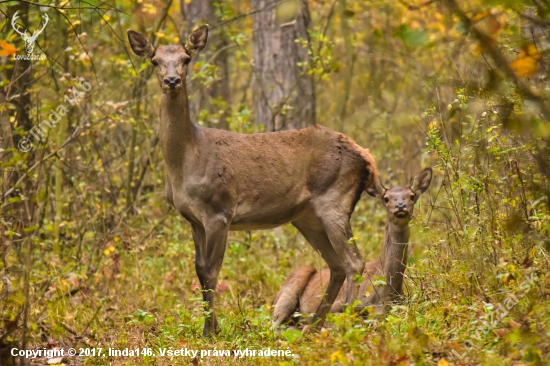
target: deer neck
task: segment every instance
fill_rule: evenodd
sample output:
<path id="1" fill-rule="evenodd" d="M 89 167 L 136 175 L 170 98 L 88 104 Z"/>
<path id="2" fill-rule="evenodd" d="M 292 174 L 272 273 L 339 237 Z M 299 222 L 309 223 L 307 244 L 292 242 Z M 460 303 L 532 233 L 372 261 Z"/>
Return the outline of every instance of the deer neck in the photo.
<path id="1" fill-rule="evenodd" d="M 160 141 L 167 167 L 167 174 L 173 178 L 183 177 L 183 171 L 185 155 L 195 146 L 196 140 L 196 128 L 191 122 L 190 117 L 188 99 L 187 93 L 184 86 L 183 91 L 175 95 L 163 92 L 161 97 L 160 120 Z"/>
<path id="2" fill-rule="evenodd" d="M 381 261 L 385 277 L 388 285 L 393 289 L 395 293 L 400 295 L 402 294 L 403 276 L 407 265 L 408 255 L 407 246 L 410 234 L 410 230 L 407 222 L 395 222 L 393 215 L 388 214 L 385 235 L 385 241 L 381 258 Z"/>

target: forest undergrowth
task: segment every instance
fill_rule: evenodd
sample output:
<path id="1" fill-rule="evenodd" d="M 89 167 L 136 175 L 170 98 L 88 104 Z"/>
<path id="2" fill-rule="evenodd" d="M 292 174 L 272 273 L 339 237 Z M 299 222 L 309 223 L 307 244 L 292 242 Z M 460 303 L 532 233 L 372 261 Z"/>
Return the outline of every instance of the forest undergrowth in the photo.
<path id="1" fill-rule="evenodd" d="M 55 362 L 67 365 L 402 365 L 550 365 L 550 162 L 547 58 L 550 42 L 546 37 L 550 8 L 545 1 L 432 1 L 417 6 L 402 2 L 310 1 L 309 39 L 297 39 L 296 44 L 307 49 L 308 61 L 299 65 L 315 86 L 317 122 L 349 135 L 376 158 L 384 186 L 408 185 L 419 169 L 430 166 L 435 171 L 431 187 L 417 204 L 411 226 L 410 253 L 403 300 L 389 305 L 383 313 L 360 316 L 352 311 L 330 315 L 319 333 L 286 326 L 271 330 L 272 300 L 288 274 L 299 265 L 310 264 L 321 270 L 326 264 L 291 224 L 270 231 L 230 232 L 216 297 L 216 309 L 221 331 L 210 339 L 201 337 L 205 313 L 194 263 L 195 252 L 189 224 L 167 203 L 164 192 L 164 163 L 158 142 L 158 87 L 151 65 L 131 57 L 123 37 L 128 26 L 148 33 L 156 43 L 178 43 L 180 37 L 178 4 L 170 2 L 116 2 L 123 12 L 110 8 L 95 12 L 77 8 L 50 9 L 50 26 L 59 32 L 43 35 L 49 58 L 28 68 L 0 55 L 1 196 L 0 247 L 0 364 L 15 365 L 10 349 L 75 348 L 83 357 L 63 357 Z M 245 133 L 260 133 L 267 127 L 253 120 L 253 80 L 251 1 L 214 1 L 216 20 L 210 37 L 226 37 L 220 47 L 227 58 L 231 100 L 218 95 L 195 113 L 195 123 Z M 366 260 L 376 259 L 382 246 L 386 216 L 384 208 L 364 193 L 351 219 L 355 240 Z M 190 64 L 194 74 L 188 78 L 192 104 L 222 78 L 216 50 Z M 27 152 L 17 143 L 63 102 L 71 111 Z M 24 45 L 2 14 L 4 42 Z M 140 356 L 94 356 L 97 350 L 139 350 Z M 22 6 L 35 6 L 0 1 L 0 8 L 11 15 Z M 160 351 L 188 350 L 184 355 L 160 356 Z M 281 114 L 292 113 L 292 105 L 283 105 Z M 284 356 L 270 356 L 272 350 L 287 352 Z M 43 356 L 31 362 L 45 364 Z M 107 5 L 92 1 L 95 8 Z"/>

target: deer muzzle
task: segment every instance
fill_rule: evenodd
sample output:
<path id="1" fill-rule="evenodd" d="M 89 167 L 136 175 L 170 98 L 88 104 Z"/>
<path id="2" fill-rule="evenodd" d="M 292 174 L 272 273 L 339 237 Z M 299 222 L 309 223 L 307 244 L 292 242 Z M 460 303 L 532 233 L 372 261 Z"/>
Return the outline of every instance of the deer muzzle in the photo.
<path id="1" fill-rule="evenodd" d="M 181 84 L 181 78 L 177 76 L 172 76 L 174 77 L 165 77 L 164 80 L 164 84 L 171 89 L 175 89 L 177 86 Z"/>
<path id="2" fill-rule="evenodd" d="M 401 218 L 407 217 L 410 214 L 408 209 L 407 208 L 405 203 L 404 202 L 400 202 L 396 204 L 393 213 L 396 217 Z"/>

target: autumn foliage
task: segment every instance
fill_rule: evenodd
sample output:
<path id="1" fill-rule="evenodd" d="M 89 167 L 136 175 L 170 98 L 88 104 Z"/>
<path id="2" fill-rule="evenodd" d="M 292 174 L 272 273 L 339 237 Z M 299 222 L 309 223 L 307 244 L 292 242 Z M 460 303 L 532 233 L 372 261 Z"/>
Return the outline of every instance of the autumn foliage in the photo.
<path id="1" fill-rule="evenodd" d="M 74 347 L 231 349 L 291 349 L 294 356 L 273 358 L 164 359 L 111 357 L 78 359 L 89 365 L 257 364 L 432 365 L 545 365 L 550 356 L 549 293 L 550 225 L 550 105 L 549 100 L 550 4 L 541 0 L 438 0 L 434 1 L 286 0 L 271 2 L 248 0 L 202 1 L 20 1 L 0 0 L 0 208 L 0 365 L 16 364 L 8 350 Z M 189 65 L 188 89 L 194 123 L 248 134 L 302 125 L 292 119 L 301 115 L 345 134 L 374 155 L 383 184 L 390 186 L 409 181 L 422 167 L 434 168 L 432 186 L 418 202 L 411 228 L 409 265 L 404 284 L 405 297 L 381 313 L 361 317 L 352 311 L 329 316 L 326 328 L 317 334 L 287 327 L 275 331 L 270 328 L 271 301 L 285 278 L 296 266 L 310 264 L 321 270 L 325 263 L 290 224 L 273 230 L 230 233 L 217 294 L 221 333 L 209 340 L 200 336 L 205 314 L 194 266 L 195 254 L 190 227 L 164 199 L 164 162 L 158 142 L 159 90 L 151 62 L 134 57 L 124 37 L 128 28 L 147 35 L 154 44 L 178 44 L 193 26 L 210 23 L 210 38 L 206 50 Z M 385 210 L 365 196 L 356 207 L 351 226 L 362 255 L 369 261 L 378 257 L 384 232 Z M 33 53 L 46 58 L 30 61 L 15 59 L 26 54 L 25 43 L 11 26 L 11 17 L 18 10 L 20 29 L 37 30 L 46 11 L 50 21 L 37 39 Z M 308 27 L 291 41 L 260 32 L 274 43 L 258 48 L 254 21 L 261 12 L 279 34 L 292 27 Z M 267 50 L 275 61 L 293 46 L 295 60 L 266 77 L 270 69 L 254 57 L 254 50 Z M 61 103 L 72 108 L 54 126 L 40 125 Z M 258 107 L 277 119 L 269 122 L 254 119 Z M 259 103 L 261 93 L 270 93 L 271 103 Z M 294 22 L 306 6 L 310 17 Z M 30 139 L 31 149 L 21 149 L 23 139 Z M 308 83 L 303 93 L 291 88 Z M 76 359 L 62 359 L 58 363 L 71 364 Z M 287 90 L 276 99 L 274 90 Z M 79 86 L 90 83 L 88 92 Z"/>

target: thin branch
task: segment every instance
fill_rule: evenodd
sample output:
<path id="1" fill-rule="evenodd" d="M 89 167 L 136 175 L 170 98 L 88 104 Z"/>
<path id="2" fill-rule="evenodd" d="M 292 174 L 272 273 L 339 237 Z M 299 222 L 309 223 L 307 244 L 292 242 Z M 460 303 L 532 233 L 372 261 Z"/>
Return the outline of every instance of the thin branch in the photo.
<path id="1" fill-rule="evenodd" d="M 225 20 L 217 23 L 208 27 L 211 30 L 224 25 L 238 20 L 246 17 L 269 9 L 285 2 L 292 1 L 294 0 L 281 0 L 275 3 L 271 4 L 270 4 L 258 9 L 255 9 L 247 13 L 244 13 L 236 16 L 230 19 Z"/>
<path id="2" fill-rule="evenodd" d="M 402 5 L 406 7 L 410 10 L 415 11 L 415 10 L 419 10 L 422 8 L 438 1 L 439 0 L 429 0 L 422 4 L 418 5 L 411 5 L 406 2 L 403 0 L 398 0 Z"/>
<path id="3" fill-rule="evenodd" d="M 518 78 L 501 51 L 495 47 L 494 43 L 490 37 L 475 26 L 474 23 L 458 5 L 455 0 L 446 0 L 447 5 L 463 22 L 475 37 L 484 47 L 498 68 L 503 72 L 505 77 L 511 79 L 518 88 L 524 94 L 526 98 L 534 101 L 538 104 L 545 119 L 550 119 L 550 106 L 548 105 L 535 87 L 526 83 L 522 80 Z"/>
<path id="4" fill-rule="evenodd" d="M 67 10 L 80 10 L 84 9 L 93 10 L 99 9 L 106 10 L 111 10 L 122 13 L 128 15 L 130 15 L 116 8 L 110 7 L 103 8 L 93 6 L 81 7 L 83 6 L 75 7 L 69 7 L 58 5 L 44 4 L 26 0 L 0 0 L 0 4 L 14 2 L 20 3 L 24 3 L 41 7 L 45 7 L 49 8 Z"/>

